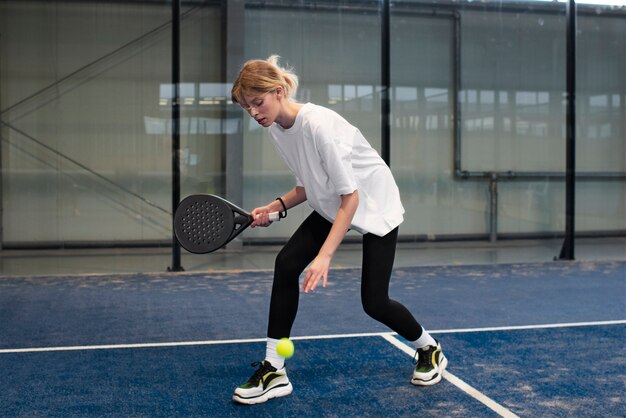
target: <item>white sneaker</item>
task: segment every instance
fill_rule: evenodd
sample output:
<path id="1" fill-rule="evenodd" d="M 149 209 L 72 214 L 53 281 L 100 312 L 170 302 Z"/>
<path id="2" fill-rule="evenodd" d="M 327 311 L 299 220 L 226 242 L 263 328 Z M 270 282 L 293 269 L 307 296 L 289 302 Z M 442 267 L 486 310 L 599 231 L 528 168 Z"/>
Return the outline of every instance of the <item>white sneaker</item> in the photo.
<path id="1" fill-rule="evenodd" d="M 437 346 L 427 346 L 416 351 L 417 363 L 414 370 L 411 382 L 415 385 L 427 386 L 436 384 L 442 379 L 443 373 L 447 366 L 448 362 L 442 351 L 440 343 L 437 341 Z"/>
<path id="2" fill-rule="evenodd" d="M 262 403 L 272 398 L 280 397 L 288 395 L 292 393 L 293 388 L 287 376 L 285 366 L 278 370 L 266 361 L 252 363 L 253 367 L 259 367 L 247 382 L 235 389 L 233 401 L 244 404 L 253 404 Z"/>

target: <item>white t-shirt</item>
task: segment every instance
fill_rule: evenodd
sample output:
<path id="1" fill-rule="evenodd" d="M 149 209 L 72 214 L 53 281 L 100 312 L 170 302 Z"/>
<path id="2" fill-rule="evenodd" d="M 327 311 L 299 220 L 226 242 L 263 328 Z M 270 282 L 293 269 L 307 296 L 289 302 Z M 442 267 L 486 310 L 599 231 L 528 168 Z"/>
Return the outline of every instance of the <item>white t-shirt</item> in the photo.
<path id="1" fill-rule="evenodd" d="M 341 195 L 349 194 L 357 190 L 359 197 L 359 205 L 352 221 L 351 228 L 361 233 L 372 233 L 379 236 L 384 236 L 403 222 L 404 209 L 401 203 L 399 191 L 389 167 L 367 141 L 359 130 L 334 111 L 307 102 L 298 112 L 294 125 L 286 130 L 274 123 L 269 129 L 270 134 L 279 153 L 290 170 L 296 178 L 296 185 L 304 187 L 309 205 L 327 220 L 333 223 L 341 202 Z"/>

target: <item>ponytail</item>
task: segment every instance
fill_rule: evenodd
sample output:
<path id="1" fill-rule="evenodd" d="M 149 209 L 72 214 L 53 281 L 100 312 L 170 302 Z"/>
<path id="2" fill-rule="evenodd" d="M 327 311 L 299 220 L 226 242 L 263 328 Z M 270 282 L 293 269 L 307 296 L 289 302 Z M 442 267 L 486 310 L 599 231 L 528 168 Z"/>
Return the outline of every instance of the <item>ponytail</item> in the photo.
<path id="1" fill-rule="evenodd" d="M 279 62 L 280 56 L 276 55 L 271 55 L 266 61 L 271 65 L 273 65 L 281 76 L 284 82 L 283 87 L 285 91 L 285 95 L 288 99 L 294 97 L 297 90 L 299 84 L 299 80 L 297 76 L 292 68 L 285 68 L 280 66 L 278 62 Z"/>

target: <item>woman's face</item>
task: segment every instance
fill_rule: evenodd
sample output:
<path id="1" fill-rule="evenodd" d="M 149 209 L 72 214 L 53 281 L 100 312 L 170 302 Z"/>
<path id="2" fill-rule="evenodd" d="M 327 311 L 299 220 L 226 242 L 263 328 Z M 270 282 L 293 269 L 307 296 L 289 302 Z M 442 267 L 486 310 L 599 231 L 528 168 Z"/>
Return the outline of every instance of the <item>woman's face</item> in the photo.
<path id="1" fill-rule="evenodd" d="M 249 114 L 253 118 L 263 127 L 269 127 L 274 123 L 280 111 L 280 102 L 278 98 L 279 94 L 278 90 L 273 90 L 260 95 L 244 95 L 245 103 L 244 108 Z"/>

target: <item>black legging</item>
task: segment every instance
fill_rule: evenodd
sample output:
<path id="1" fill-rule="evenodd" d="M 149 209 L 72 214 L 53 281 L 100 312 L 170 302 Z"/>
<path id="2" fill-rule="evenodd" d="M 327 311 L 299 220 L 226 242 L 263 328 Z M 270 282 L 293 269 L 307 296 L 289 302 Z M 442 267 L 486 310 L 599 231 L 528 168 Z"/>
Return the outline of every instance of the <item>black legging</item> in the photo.
<path id="1" fill-rule="evenodd" d="M 276 257 L 273 286 L 271 297 L 268 330 L 268 337 L 278 339 L 290 336 L 291 329 L 297 313 L 300 292 L 299 285 L 299 276 L 318 253 L 333 225 L 316 212 L 313 212 L 299 227 Z M 409 311 L 401 304 L 388 298 L 388 289 L 395 255 L 398 227 L 383 237 L 368 233 L 363 236 L 363 251 L 361 297 L 364 310 L 367 314 L 390 328 L 409 341 L 417 340 L 422 335 L 422 328 Z"/>

